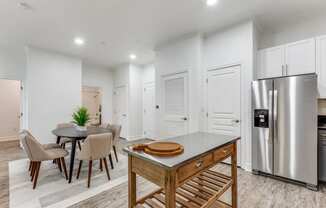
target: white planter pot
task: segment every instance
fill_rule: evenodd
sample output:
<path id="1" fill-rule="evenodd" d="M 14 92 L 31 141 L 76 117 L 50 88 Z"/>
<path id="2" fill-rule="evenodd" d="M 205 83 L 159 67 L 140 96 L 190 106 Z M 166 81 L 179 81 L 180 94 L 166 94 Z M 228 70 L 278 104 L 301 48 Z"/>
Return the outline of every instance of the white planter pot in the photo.
<path id="1" fill-rule="evenodd" d="M 79 131 L 87 131 L 87 127 L 85 126 L 78 126 L 77 124 L 76 129 Z"/>

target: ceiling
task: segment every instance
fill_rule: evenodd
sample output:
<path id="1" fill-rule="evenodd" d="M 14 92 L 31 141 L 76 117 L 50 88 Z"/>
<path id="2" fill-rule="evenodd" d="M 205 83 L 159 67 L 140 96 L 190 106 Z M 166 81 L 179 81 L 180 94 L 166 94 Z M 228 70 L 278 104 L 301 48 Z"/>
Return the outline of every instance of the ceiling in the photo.
<path id="1" fill-rule="evenodd" d="M 158 44 L 185 34 L 200 32 L 201 33 L 210 32 L 249 19 L 254 18 L 263 29 L 272 30 L 279 26 L 289 24 L 312 17 L 325 11 L 326 7 L 326 0 L 220 0 L 219 4 L 213 7 L 207 7 L 204 0 L 0 0 L 0 45 L 15 47 L 30 45 L 80 57 L 87 62 L 94 63 L 109 67 L 129 61 L 129 53 L 137 54 L 136 63 L 143 64 L 151 62 L 155 56 L 154 49 Z M 84 38 L 86 42 L 84 46 L 77 46 L 72 42 L 75 36 Z M 23 1 L 28 5 L 27 9 L 18 5 Z"/>

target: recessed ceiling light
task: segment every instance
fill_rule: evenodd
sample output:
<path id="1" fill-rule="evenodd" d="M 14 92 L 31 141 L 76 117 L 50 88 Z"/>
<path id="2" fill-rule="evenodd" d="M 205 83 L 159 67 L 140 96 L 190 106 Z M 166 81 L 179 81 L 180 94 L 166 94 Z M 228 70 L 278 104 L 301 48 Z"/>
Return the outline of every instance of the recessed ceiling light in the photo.
<path id="1" fill-rule="evenodd" d="M 74 42 L 75 44 L 80 46 L 83 45 L 84 45 L 85 41 L 83 38 L 77 37 L 74 39 Z"/>
<path id="2" fill-rule="evenodd" d="M 213 6 L 217 4 L 218 2 L 218 0 L 206 0 L 206 5 L 209 6 Z"/>
<path id="3" fill-rule="evenodd" d="M 134 54 L 130 54 L 129 57 L 131 60 L 134 60 L 138 57 Z"/>

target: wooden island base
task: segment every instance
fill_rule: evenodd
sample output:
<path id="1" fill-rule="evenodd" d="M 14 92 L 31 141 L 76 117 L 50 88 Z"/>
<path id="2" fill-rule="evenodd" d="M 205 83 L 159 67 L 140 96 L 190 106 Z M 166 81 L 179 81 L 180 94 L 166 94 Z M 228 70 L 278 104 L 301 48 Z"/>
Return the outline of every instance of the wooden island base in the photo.
<path id="1" fill-rule="evenodd" d="M 237 141 L 239 138 L 230 136 L 205 133 L 199 132 L 164 141 L 176 142 L 184 146 L 184 153 L 177 156 L 168 158 L 152 156 L 140 151 L 135 151 L 131 148 L 124 149 L 128 154 L 128 202 L 128 208 L 201 208 L 237 208 Z M 136 179 L 137 174 L 160 187 L 160 189 L 155 191 L 148 195 L 137 200 Z M 231 156 L 231 177 L 212 170 L 212 168 Z M 218 199 L 229 189 L 231 189 L 232 200 L 230 205 Z"/>
<path id="2" fill-rule="evenodd" d="M 208 170 L 203 172 L 195 177 L 189 180 L 181 186 L 176 190 L 176 207 L 181 208 L 198 208 L 202 207 L 217 208 L 228 208 L 232 207 L 232 206 L 224 202 L 217 200 L 227 189 L 231 187 L 232 183 L 231 177 L 225 175 L 211 170 Z M 137 201 L 136 208 L 145 208 L 149 207 L 156 208 L 161 208 L 165 207 L 165 194 L 163 189 L 159 189 Z"/>

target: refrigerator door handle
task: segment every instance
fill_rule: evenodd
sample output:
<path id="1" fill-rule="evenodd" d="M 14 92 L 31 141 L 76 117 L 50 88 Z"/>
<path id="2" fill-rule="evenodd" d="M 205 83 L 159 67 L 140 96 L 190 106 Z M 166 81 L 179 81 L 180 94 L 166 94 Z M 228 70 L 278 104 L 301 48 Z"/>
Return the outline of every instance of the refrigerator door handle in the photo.
<path id="1" fill-rule="evenodd" d="M 274 141 L 275 143 L 278 139 L 278 124 L 277 126 L 278 118 L 278 91 L 276 90 L 274 90 L 273 108 L 273 121 L 274 137 Z"/>
<path id="2" fill-rule="evenodd" d="M 271 90 L 269 90 L 268 96 L 269 96 L 268 100 L 269 100 L 268 104 L 269 114 L 269 121 L 268 121 L 270 125 L 269 126 L 269 131 L 268 142 L 271 143 L 272 141 L 273 136 L 273 132 L 272 130 L 273 128 L 271 124 L 274 123 L 273 118 L 273 91 Z"/>

